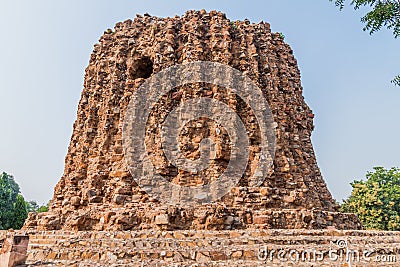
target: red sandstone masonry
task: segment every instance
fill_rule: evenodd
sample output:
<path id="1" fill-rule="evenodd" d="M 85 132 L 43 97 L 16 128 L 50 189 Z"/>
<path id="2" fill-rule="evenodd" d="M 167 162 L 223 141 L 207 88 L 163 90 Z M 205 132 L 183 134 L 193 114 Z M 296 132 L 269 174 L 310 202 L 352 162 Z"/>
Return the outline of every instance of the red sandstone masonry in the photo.
<path id="1" fill-rule="evenodd" d="M 183 17 L 159 18 L 146 15 L 117 24 L 114 29 L 106 32 L 95 46 L 85 76 L 84 86 L 65 164 L 64 175 L 56 186 L 49 213 L 30 214 L 23 231 L 17 231 L 16 235 L 29 235 L 27 266 L 207 266 L 361 266 L 365 267 L 386 266 L 400 266 L 400 232 L 360 231 L 362 225 L 354 214 L 340 213 L 320 174 L 310 139 L 313 128 L 313 115 L 303 98 L 299 70 L 291 49 L 278 34 L 271 33 L 269 24 L 264 22 L 253 24 L 247 20 L 232 22 L 221 12 L 189 11 Z M 187 208 L 162 205 L 145 194 L 134 182 L 124 161 L 122 142 L 122 126 L 126 109 L 132 95 L 148 76 L 175 64 L 200 60 L 223 63 L 246 73 L 261 89 L 271 108 L 277 127 L 277 148 L 272 175 L 258 188 L 248 186 L 251 167 L 234 189 L 218 203 Z M 257 150 L 257 128 L 247 107 L 230 93 L 209 85 L 194 85 L 179 88 L 155 108 L 152 119 L 162 116 L 166 110 L 195 96 L 210 97 L 228 102 L 241 117 L 253 138 L 252 151 Z M 311 249 L 324 254 L 322 260 L 310 261 L 281 260 L 276 257 L 279 251 L 304 252 Z M 155 164 L 159 164 L 165 177 L 181 185 L 197 184 L 200 179 L 193 179 L 162 165 L 163 157 L 154 157 Z M 343 259 L 332 260 L 327 253 L 332 250 L 337 252 L 354 251 L 361 253 L 366 250 L 374 251 L 370 258 L 349 262 Z M 159 136 L 156 131 L 149 138 L 151 152 L 157 152 L 160 148 L 155 141 Z M 218 177 L 218 167 L 225 167 L 213 161 L 208 181 Z M 187 145 L 196 132 L 188 128 L 188 135 L 181 138 L 180 142 Z M 229 149 L 222 140 L 221 159 L 228 159 Z M 202 121 L 209 128 L 196 130 L 201 136 L 214 127 L 211 123 Z M 195 149 L 185 151 L 189 158 L 196 154 Z M 260 258 L 260 251 L 266 251 L 270 257 Z M 0 240 L 7 233 L 0 230 Z M 157 126 L 151 122 L 148 128 L 152 129 Z"/>
<path id="2" fill-rule="evenodd" d="M 0 267 L 13 267 L 18 265 L 24 264 L 27 257 L 27 250 L 29 241 L 29 237 L 25 234 L 19 234 L 13 231 L 0 231 Z"/>
<path id="3" fill-rule="evenodd" d="M 351 251 L 364 252 L 365 250 L 374 251 L 368 258 L 353 259 L 351 266 L 363 266 L 367 267 L 378 266 L 398 266 L 400 258 L 400 232 L 368 231 L 309 230 L 285 230 L 250 230 L 204 231 L 200 230 L 186 231 L 117 231 L 112 232 L 94 231 L 28 231 L 30 242 L 28 250 L 28 264 L 42 262 L 49 266 L 197 266 L 237 266 L 350 266 L 344 258 L 335 259 L 334 254 L 330 257 L 327 251 L 331 250 L 339 256 L 341 251 L 336 242 L 346 241 L 348 245 L 342 252 Z M 279 251 L 296 251 L 300 253 L 309 250 L 320 252 L 325 252 L 323 259 L 294 261 L 290 259 L 288 253 L 283 261 L 277 258 L 277 254 L 273 254 L 272 258 L 264 258 L 259 254 L 263 249 Z M 386 261 L 376 261 L 377 256 L 385 256 Z"/>
<path id="4" fill-rule="evenodd" d="M 255 24 L 248 21 L 230 21 L 222 12 L 188 11 L 183 17 L 161 18 L 146 15 L 115 24 L 115 28 L 106 32 L 95 46 L 85 73 L 85 80 L 69 149 L 66 157 L 64 174 L 55 189 L 49 212 L 44 214 L 30 214 L 24 228 L 44 230 L 61 229 L 86 230 L 193 229 L 292 228 L 313 228 L 362 229 L 356 216 L 336 213 L 338 207 L 329 192 L 318 168 L 310 139 L 314 116 L 304 100 L 298 66 L 292 50 L 278 34 L 271 33 L 269 24 L 264 22 Z M 210 61 L 226 64 L 243 72 L 261 88 L 277 124 L 277 145 L 272 176 L 266 178 L 261 187 L 254 188 L 247 185 L 252 171 L 251 164 L 237 186 L 218 203 L 188 209 L 161 205 L 144 193 L 134 182 L 124 160 L 122 141 L 122 126 L 126 109 L 133 92 L 151 75 L 176 64 L 196 61 Z M 225 101 L 240 115 L 253 139 L 251 146 L 252 154 L 257 150 L 257 128 L 247 107 L 242 105 L 236 96 L 210 85 L 196 85 L 179 87 L 175 93 L 164 98 L 164 104 L 155 108 L 153 116 L 159 118 L 176 103 L 181 103 L 203 92 L 203 96 Z M 167 179 L 182 185 L 198 184 L 200 180 L 175 171 L 165 164 L 165 157 L 155 156 L 153 160 Z M 212 162 L 207 180 L 212 180 L 220 175 L 230 150 L 225 146 L 221 153 L 221 160 Z M 150 152 L 157 156 L 161 148 L 157 141 L 161 134 L 156 132 L 148 137 Z M 189 134 L 180 140 L 184 145 L 192 142 L 194 149 L 185 151 L 189 157 L 195 157 L 197 142 L 189 139 L 196 131 L 189 129 Z M 214 126 L 209 125 L 199 130 L 204 133 Z M 150 120 L 149 129 L 158 127 Z M 251 153 L 250 160 L 255 158 Z"/>

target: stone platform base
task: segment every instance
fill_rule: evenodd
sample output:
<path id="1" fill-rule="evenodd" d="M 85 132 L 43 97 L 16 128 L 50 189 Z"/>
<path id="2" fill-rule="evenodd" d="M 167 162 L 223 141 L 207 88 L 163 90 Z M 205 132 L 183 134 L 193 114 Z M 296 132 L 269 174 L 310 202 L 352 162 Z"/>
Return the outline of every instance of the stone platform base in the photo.
<path id="1" fill-rule="evenodd" d="M 65 230 L 88 231 L 112 231 L 164 230 L 220 230 L 253 229 L 325 229 L 334 228 L 340 230 L 363 230 L 362 225 L 355 214 L 315 210 L 297 209 L 253 209 L 244 207 L 236 208 L 227 208 L 220 205 L 207 205 L 195 208 L 188 208 L 166 207 L 147 204 L 146 207 L 129 206 L 122 208 L 110 207 L 106 209 L 102 206 L 98 207 L 94 206 L 84 210 L 42 213 L 30 213 L 23 230 Z"/>
<path id="2" fill-rule="evenodd" d="M 117 231 L 113 232 L 91 231 L 74 232 L 70 231 L 24 231 L 20 234 L 29 234 L 30 238 L 27 266 L 202 266 L 334 266 L 400 266 L 400 232 L 364 231 L 317 230 L 245 230 L 223 231 L 147 231 Z"/>

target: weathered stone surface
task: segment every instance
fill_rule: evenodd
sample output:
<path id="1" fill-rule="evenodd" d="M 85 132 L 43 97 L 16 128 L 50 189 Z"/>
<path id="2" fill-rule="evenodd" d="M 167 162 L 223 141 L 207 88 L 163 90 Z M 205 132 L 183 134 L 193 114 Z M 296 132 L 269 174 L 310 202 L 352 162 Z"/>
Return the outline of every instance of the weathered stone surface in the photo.
<path id="1" fill-rule="evenodd" d="M 27 252 L 29 240 L 29 236 L 22 234 L 18 234 L 13 231 L 5 232 L 7 231 L 0 231 L 0 267 L 10 267 L 19 266 L 26 263 L 27 256 Z"/>
<path id="2" fill-rule="evenodd" d="M 329 192 L 318 168 L 310 138 L 313 127 L 313 113 L 304 101 L 298 66 L 292 50 L 278 34 L 271 32 L 269 24 L 264 22 L 253 24 L 248 21 L 231 21 L 221 12 L 189 11 L 184 16 L 171 18 L 159 18 L 145 15 L 117 24 L 114 29 L 106 32 L 95 46 L 86 70 L 84 85 L 65 165 L 64 175 L 57 184 L 48 214 L 30 214 L 24 229 L 50 230 L 55 229 L 88 230 L 126 230 L 159 229 L 196 229 L 220 230 L 250 228 L 317 228 L 358 229 L 363 228 L 355 215 L 337 213 L 337 205 Z M 251 140 L 250 163 L 239 184 L 217 203 L 190 208 L 170 207 L 161 204 L 147 195 L 137 186 L 129 172 L 123 155 L 122 132 L 125 113 L 133 92 L 150 76 L 175 64 L 197 61 L 208 61 L 226 64 L 243 72 L 259 86 L 270 107 L 277 126 L 277 143 L 272 175 L 267 177 L 261 187 L 250 187 L 248 180 L 254 169 L 255 156 L 259 139 L 257 127 L 247 106 L 234 94 L 215 86 L 205 84 L 181 87 L 163 98 L 154 108 L 148 127 L 150 134 L 146 138 L 153 163 L 166 179 L 181 185 L 199 185 L 215 180 L 225 168 L 230 155 L 229 140 L 217 136 L 227 134 L 210 120 L 200 119 L 187 125 L 186 134 L 181 135 L 183 153 L 190 159 L 198 158 L 200 141 L 207 136 L 216 140 L 216 155 L 205 175 L 201 177 L 178 171 L 167 163 L 161 152 L 159 125 L 167 112 L 178 104 L 195 97 L 207 97 L 222 101 L 236 111 L 246 126 Z M 169 221 L 160 219 L 160 214 L 167 216 Z"/>
<path id="3" fill-rule="evenodd" d="M 160 215 L 157 215 L 155 219 L 155 224 L 160 225 L 168 225 L 169 223 L 168 215 L 164 214 Z"/>
<path id="4" fill-rule="evenodd" d="M 115 232 L 91 231 L 32 231 L 17 233 L 21 235 L 30 234 L 30 243 L 28 249 L 27 264 L 43 263 L 43 266 L 198 266 L 252 266 L 363 266 L 368 267 L 379 266 L 386 267 L 399 265 L 400 257 L 400 232 L 365 231 L 313 230 L 247 230 L 211 231 L 198 230 L 194 231 L 156 231 L 152 230 Z M 302 260 L 302 256 L 307 250 L 312 257 Z M 374 252 L 366 257 L 362 255 L 365 251 Z M 351 253 L 350 263 L 345 256 L 347 252 Z M 298 252 L 299 260 L 295 259 Z M 265 257 L 265 250 L 268 257 Z"/>

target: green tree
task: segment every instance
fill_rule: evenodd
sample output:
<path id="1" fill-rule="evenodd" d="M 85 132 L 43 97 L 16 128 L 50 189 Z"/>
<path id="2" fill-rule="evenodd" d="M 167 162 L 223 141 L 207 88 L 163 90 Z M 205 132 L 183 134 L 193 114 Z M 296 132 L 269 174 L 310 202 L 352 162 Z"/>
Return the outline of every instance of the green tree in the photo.
<path id="1" fill-rule="evenodd" d="M 26 206 L 28 213 L 31 212 L 37 212 L 37 211 L 39 208 L 39 206 L 36 201 L 27 201 L 26 204 Z"/>
<path id="2" fill-rule="evenodd" d="M 48 204 L 39 206 L 36 201 L 27 201 L 26 204 L 26 206 L 28 213 L 31 212 L 35 212 L 39 213 L 43 212 L 47 212 L 48 210 L 49 202 Z"/>
<path id="3" fill-rule="evenodd" d="M 365 25 L 363 29 L 365 31 L 369 31 L 370 35 L 378 31 L 384 27 L 393 31 L 394 38 L 400 37 L 400 0 L 351 0 L 350 5 L 354 6 L 354 9 L 359 9 L 362 7 L 368 6 L 372 9 L 364 15 L 361 20 Z M 333 2 L 343 10 L 346 0 L 329 0 Z M 400 86 L 400 75 L 391 80 L 393 84 Z"/>
<path id="4" fill-rule="evenodd" d="M 357 214 L 361 221 L 367 229 L 388 230 L 400 230 L 400 169 L 396 168 L 392 168 L 388 170 L 381 167 L 375 167 L 373 172 L 368 172 L 366 176 L 367 180 L 365 181 L 355 181 L 351 183 L 353 189 L 350 197 L 342 203 L 341 210 L 343 212 L 349 212 Z"/>
<path id="5" fill-rule="evenodd" d="M 48 204 L 46 205 L 44 205 L 38 208 L 37 212 L 39 213 L 44 212 L 48 212 Z"/>
<path id="6" fill-rule="evenodd" d="M 18 194 L 16 201 L 14 204 L 13 219 L 13 228 L 16 229 L 21 229 L 25 221 L 28 216 L 28 212 L 27 210 L 26 203 L 22 195 Z"/>
<path id="7" fill-rule="evenodd" d="M 8 229 L 13 227 L 13 220 L 12 220 L 14 208 L 14 204 L 17 198 L 19 191 L 19 186 L 14 180 L 13 176 L 7 174 L 7 173 L 3 172 L 0 176 L 0 229 Z"/>

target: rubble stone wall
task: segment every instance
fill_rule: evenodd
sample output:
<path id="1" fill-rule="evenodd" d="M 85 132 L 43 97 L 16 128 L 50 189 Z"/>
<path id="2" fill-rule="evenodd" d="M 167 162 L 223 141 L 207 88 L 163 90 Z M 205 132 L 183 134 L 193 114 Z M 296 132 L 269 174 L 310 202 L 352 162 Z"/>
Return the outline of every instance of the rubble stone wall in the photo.
<path id="1" fill-rule="evenodd" d="M 24 229 L 52 230 L 57 229 L 91 230 L 196 229 L 287 228 L 314 228 L 361 229 L 362 226 L 355 215 L 337 213 L 338 206 L 329 192 L 318 167 L 310 138 L 313 128 L 313 114 L 303 98 L 299 70 L 291 48 L 279 34 L 271 32 L 269 24 L 265 22 L 231 21 L 222 12 L 189 11 L 184 15 L 171 18 L 160 18 L 146 15 L 118 23 L 113 30 L 107 30 L 95 46 L 85 73 L 84 88 L 81 97 L 65 164 L 64 174 L 55 189 L 49 213 L 30 214 Z M 271 109 L 276 126 L 276 150 L 272 173 L 260 187 L 250 187 L 247 180 L 253 170 L 251 164 L 236 187 L 218 203 L 186 208 L 162 205 L 142 191 L 132 178 L 124 159 L 122 133 L 125 112 L 133 93 L 150 76 L 173 65 L 197 61 L 208 61 L 222 63 L 241 71 L 253 80 L 261 89 Z M 180 141 L 190 145 L 184 152 L 188 158 L 196 159 L 200 140 L 206 136 L 214 138 L 219 146 L 221 153 L 211 165 L 205 179 L 191 176 L 168 165 L 160 152 L 159 133 L 155 130 L 162 121 L 161 108 L 168 109 L 191 98 L 202 96 L 224 101 L 238 113 L 249 131 L 252 152 L 257 150 L 257 128 L 254 124 L 251 113 L 238 97 L 213 85 L 203 85 L 182 86 L 165 97 L 155 108 L 148 127 L 153 134 L 149 139 L 149 154 L 155 155 L 152 161 L 158 164 L 160 173 L 173 182 L 183 185 L 195 185 L 210 182 L 224 170 L 229 159 L 229 146 L 224 138 L 218 139 L 210 129 L 216 129 L 211 121 L 200 121 L 200 126 L 189 126 L 188 134 L 183 136 Z"/>
<path id="2" fill-rule="evenodd" d="M 71 266 L 185 266 L 305 266 L 363 266 L 367 267 L 378 266 L 398 266 L 400 259 L 400 232 L 366 231 L 310 230 L 285 230 L 250 230 L 204 231 L 200 230 L 186 231 L 98 231 L 27 231 L 30 237 L 27 264 L 37 266 Z M 346 257 L 347 251 L 351 257 L 350 263 Z M 369 251 L 368 257 L 363 256 L 364 251 Z"/>

